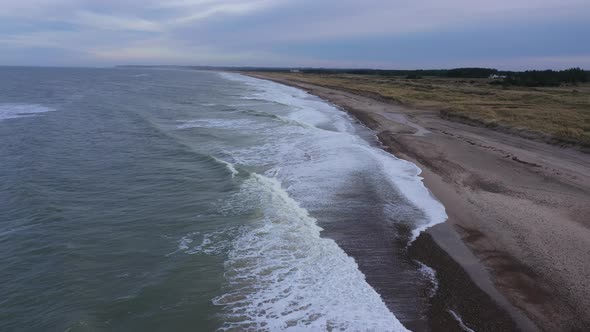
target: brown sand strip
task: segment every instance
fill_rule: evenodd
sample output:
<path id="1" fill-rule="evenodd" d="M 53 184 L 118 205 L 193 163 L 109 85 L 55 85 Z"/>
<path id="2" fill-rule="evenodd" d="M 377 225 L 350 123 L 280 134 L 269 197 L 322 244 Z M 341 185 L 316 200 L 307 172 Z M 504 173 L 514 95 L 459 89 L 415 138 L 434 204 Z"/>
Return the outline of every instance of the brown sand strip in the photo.
<path id="1" fill-rule="evenodd" d="M 422 169 L 425 184 L 445 206 L 449 215 L 447 231 L 441 233 L 436 226 L 427 232 L 432 241 L 425 235 L 420 240 L 421 244 L 412 250 L 414 255 L 426 261 L 439 271 L 441 281 L 440 300 L 446 304 L 429 316 L 434 328 L 453 316 L 443 314 L 443 307 L 456 306 L 467 325 L 477 330 L 511 330 L 515 326 L 506 321 L 506 311 L 521 330 L 536 330 L 535 325 L 543 331 L 584 331 L 590 324 L 590 155 L 570 149 L 565 149 L 491 130 L 441 119 L 437 112 L 413 110 L 376 98 L 293 80 L 288 74 L 247 74 L 301 88 L 341 107 L 377 133 L 386 150 L 415 163 Z M 480 269 L 491 273 L 474 273 L 474 262 L 453 251 L 464 243 L 475 256 Z M 484 285 L 490 277 L 499 294 Z M 484 320 L 498 320 L 498 325 L 484 324 Z M 474 289 L 482 289 L 490 300 L 486 299 Z M 463 269 L 452 268 L 453 261 Z M 477 287 L 468 285 L 470 278 Z M 451 232 L 457 236 L 443 236 Z"/>

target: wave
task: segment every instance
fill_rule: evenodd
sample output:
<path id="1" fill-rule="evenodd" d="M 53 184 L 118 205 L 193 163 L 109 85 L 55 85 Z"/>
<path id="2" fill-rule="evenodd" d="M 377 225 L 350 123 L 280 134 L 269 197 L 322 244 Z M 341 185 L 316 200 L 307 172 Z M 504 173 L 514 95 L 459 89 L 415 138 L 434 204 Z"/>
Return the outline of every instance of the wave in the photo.
<path id="1" fill-rule="evenodd" d="M 178 129 L 201 128 L 225 128 L 229 129 L 238 128 L 251 127 L 257 124 L 255 123 L 257 122 L 243 119 L 196 119 L 192 120 L 177 120 L 181 123 L 175 127 Z"/>
<path id="2" fill-rule="evenodd" d="M 301 90 L 237 74 L 221 74 L 226 78 L 241 82 L 245 100 L 265 101 L 269 104 L 254 107 L 246 102 L 235 110 L 254 117 L 261 122 L 279 121 L 283 124 L 256 131 L 255 144 L 225 148 L 233 161 L 258 172 L 243 182 L 244 189 L 257 199 L 248 198 L 250 206 L 261 204 L 263 218 L 253 226 L 253 230 L 241 233 L 232 245 L 226 265 L 229 290 L 213 302 L 225 307 L 228 313 L 225 329 L 248 330 L 266 330 L 301 329 L 324 330 L 338 329 L 390 331 L 404 329 L 376 291 L 367 284 L 354 259 L 348 256 L 334 241 L 320 236 L 321 229 L 307 211 L 326 218 L 325 223 L 339 222 L 338 217 L 364 219 L 364 212 L 380 214 L 385 222 L 393 223 L 396 235 L 410 243 L 424 230 L 448 219 L 444 208 L 423 184 L 419 168 L 414 164 L 395 157 L 376 146 L 376 137 L 367 128 L 356 126 L 349 115 L 336 107 Z M 430 281 L 432 293 L 436 292 L 437 285 L 434 271 L 421 265 L 415 276 Z M 349 210 L 368 197 L 375 197 L 359 208 L 362 212 Z M 229 204 L 241 204 L 239 199 Z M 241 198 L 246 203 L 248 194 Z"/>
<path id="3" fill-rule="evenodd" d="M 407 331 L 388 309 L 377 292 L 368 285 L 353 258 L 349 257 L 334 241 L 320 237 L 321 229 L 316 222 L 281 186 L 277 180 L 254 173 L 243 183 L 241 194 L 248 200 L 255 196 L 260 205 L 262 216 L 248 231 L 243 231 L 232 243 L 225 265 L 227 283 L 227 293 L 214 299 L 214 304 L 223 306 L 227 320 L 221 330 L 269 331 L 284 330 L 352 330 Z"/>
<path id="4" fill-rule="evenodd" d="M 226 168 L 230 171 L 232 178 L 233 178 L 240 173 L 239 172 L 235 167 L 233 164 L 218 158 L 213 156 L 213 159 L 218 162 L 226 166 Z"/>
<path id="5" fill-rule="evenodd" d="M 7 104 L 0 104 L 0 121 L 8 119 L 20 118 L 25 117 L 30 117 L 38 115 L 40 113 L 55 111 L 55 109 L 36 104 L 13 104 L 9 103 Z"/>
<path id="6" fill-rule="evenodd" d="M 452 310 L 448 310 L 448 311 L 458 323 L 462 330 L 466 332 L 475 332 L 474 330 L 470 328 L 464 323 L 462 319 L 457 313 Z"/>
<path id="7" fill-rule="evenodd" d="M 240 110 L 240 112 L 251 116 L 268 118 L 272 120 L 281 122 L 285 124 L 303 127 L 308 128 L 319 129 L 303 121 L 298 121 L 285 116 L 277 115 L 269 113 L 245 109 L 246 110 Z"/>
<path id="8" fill-rule="evenodd" d="M 194 240 L 193 237 L 196 235 L 200 234 L 200 232 L 192 232 L 187 234 L 178 240 L 178 247 L 175 251 L 171 252 L 166 255 L 167 257 L 175 254 L 179 252 L 188 250 L 190 245 Z"/>
<path id="9" fill-rule="evenodd" d="M 251 96 L 271 102 L 290 105 L 290 111 L 280 117 L 315 128 L 319 127 L 334 132 L 323 132 L 307 133 L 308 139 L 300 139 L 299 144 L 291 142 L 291 139 L 273 139 L 273 142 L 244 151 L 234 151 L 235 158 L 260 164 L 267 164 L 271 162 L 268 158 L 289 163 L 295 168 L 305 164 L 307 170 L 310 166 L 304 162 L 317 155 L 316 160 L 324 160 L 324 165 L 316 164 L 313 169 L 316 173 L 325 172 L 330 179 L 343 178 L 362 169 L 378 167 L 378 171 L 372 173 L 387 181 L 403 195 L 408 201 L 422 212 L 425 217 L 418 217 L 414 219 L 409 243 L 415 240 L 421 232 L 447 219 L 445 208 L 424 185 L 420 176 L 421 170 L 415 164 L 398 158 L 368 143 L 357 135 L 349 115 L 330 104 L 301 90 L 264 80 L 231 73 L 221 73 L 225 78 L 241 82 L 252 88 Z M 317 181 L 312 184 L 318 186 Z M 263 150 L 273 151 L 268 153 Z"/>
<path id="10" fill-rule="evenodd" d="M 417 261 L 414 261 L 418 264 L 419 267 L 419 271 L 426 279 L 430 281 L 431 285 L 431 287 L 428 292 L 428 297 L 431 298 L 435 296 L 437 292 L 439 287 L 439 283 L 436 275 L 436 271 L 430 267 L 421 262 Z"/>
<path id="11" fill-rule="evenodd" d="M 231 240 L 239 230 L 238 228 L 227 228 L 207 233 L 195 232 L 189 232 L 178 240 L 178 244 L 176 250 L 166 255 L 167 256 L 171 256 L 180 252 L 190 255 L 195 255 L 199 254 L 204 255 L 220 255 L 225 254 L 228 249 L 231 245 Z M 197 245 L 193 245 L 198 238 L 201 238 Z"/>
<path id="12" fill-rule="evenodd" d="M 420 209 L 425 214 L 426 218 L 419 218 L 414 221 L 412 233 L 409 243 L 413 242 L 419 235 L 420 233 L 437 224 L 445 222 L 448 217 L 444 207 L 432 194 L 425 186 L 420 175 L 422 170 L 413 163 L 395 157 L 381 149 L 371 148 L 376 160 L 381 163 L 383 172 L 387 175 L 386 180 L 390 181 L 412 204 Z"/>

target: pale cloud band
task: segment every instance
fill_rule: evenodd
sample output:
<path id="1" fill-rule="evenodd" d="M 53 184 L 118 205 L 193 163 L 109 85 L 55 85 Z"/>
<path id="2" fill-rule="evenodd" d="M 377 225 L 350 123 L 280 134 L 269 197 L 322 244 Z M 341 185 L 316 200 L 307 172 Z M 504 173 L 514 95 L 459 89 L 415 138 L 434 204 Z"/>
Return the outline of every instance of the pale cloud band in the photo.
<path id="1" fill-rule="evenodd" d="M 513 25 L 516 33 L 522 26 L 543 28 L 549 25 L 574 24 L 582 36 L 589 31 L 590 2 L 575 0 L 519 0 L 477 1 L 455 0 L 394 1 L 380 0 L 355 1 L 267 0 L 132 0 L 128 1 L 52 0 L 32 0 L 28 1 L 0 1 L 0 64 L 77 65 L 108 65 L 124 63 L 160 63 L 204 65 L 335 66 L 366 67 L 441 67 L 464 63 L 487 63 L 494 66 L 527 67 L 522 59 L 532 59 L 529 65 L 561 67 L 578 64 L 586 67 L 590 49 L 581 46 L 565 29 L 562 38 L 558 33 L 553 37 L 562 44 L 555 48 L 532 45 L 513 55 L 493 54 L 471 58 L 469 40 L 463 46 L 459 36 L 451 47 L 466 48 L 454 61 L 444 60 L 432 51 L 431 58 L 399 48 L 379 48 L 383 57 L 357 51 L 367 40 L 393 44 L 420 34 L 423 43 L 428 43 L 427 35 L 432 34 L 433 46 L 437 38 L 452 39 L 471 29 L 495 29 L 496 25 L 505 28 Z M 351 54 L 321 49 L 336 43 L 350 46 Z M 523 35 L 523 39 L 535 40 L 535 29 L 530 29 L 529 36 Z M 571 39 L 571 48 L 564 42 Z M 500 37 L 492 42 L 502 42 Z M 51 54 L 61 55 L 52 59 Z"/>

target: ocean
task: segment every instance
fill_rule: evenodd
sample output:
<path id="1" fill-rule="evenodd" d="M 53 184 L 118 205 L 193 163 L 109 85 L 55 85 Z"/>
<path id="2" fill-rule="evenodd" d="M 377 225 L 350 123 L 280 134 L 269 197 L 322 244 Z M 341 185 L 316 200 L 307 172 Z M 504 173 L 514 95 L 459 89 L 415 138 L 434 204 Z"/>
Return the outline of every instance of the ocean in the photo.
<path id="1" fill-rule="evenodd" d="M 436 287 L 435 272 L 407 256 L 407 246 L 421 231 L 446 219 L 444 208 L 423 185 L 416 166 L 383 151 L 374 133 L 334 105 L 294 88 L 237 74 L 175 69 L 145 69 L 21 68 L 1 67 L 0 78 L 0 331 L 337 331 L 401 331 L 425 328 L 428 296 Z"/>

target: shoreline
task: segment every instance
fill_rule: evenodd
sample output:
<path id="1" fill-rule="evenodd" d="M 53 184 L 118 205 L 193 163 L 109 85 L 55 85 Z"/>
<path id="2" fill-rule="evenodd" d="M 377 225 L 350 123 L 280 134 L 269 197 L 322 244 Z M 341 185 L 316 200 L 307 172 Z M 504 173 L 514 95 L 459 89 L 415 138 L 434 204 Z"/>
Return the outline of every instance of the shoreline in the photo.
<path id="1" fill-rule="evenodd" d="M 425 186 L 443 203 L 449 216 L 447 222 L 434 226 L 421 235 L 409 249 L 411 255 L 436 270 L 441 287 L 431 303 L 428 315 L 431 329 L 458 326 L 452 310 L 457 309 L 466 325 L 476 330 L 560 330 L 578 330 L 590 322 L 589 287 L 585 284 L 585 272 L 590 270 L 590 252 L 583 245 L 590 244 L 589 218 L 590 210 L 584 204 L 590 190 L 588 168 L 590 157 L 579 152 L 554 147 L 486 129 L 448 121 L 439 117 L 432 111 L 413 110 L 378 98 L 303 82 L 266 73 L 243 73 L 252 76 L 299 88 L 330 102 L 347 112 L 376 133 L 386 151 L 414 163 L 421 168 Z M 566 252 L 556 256 L 544 251 L 546 236 L 553 236 L 562 241 L 553 250 Z M 577 234 L 572 240 L 583 247 L 568 245 L 566 236 L 573 231 Z"/>

